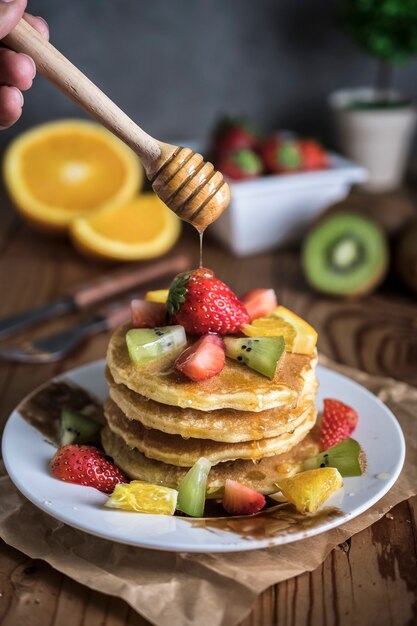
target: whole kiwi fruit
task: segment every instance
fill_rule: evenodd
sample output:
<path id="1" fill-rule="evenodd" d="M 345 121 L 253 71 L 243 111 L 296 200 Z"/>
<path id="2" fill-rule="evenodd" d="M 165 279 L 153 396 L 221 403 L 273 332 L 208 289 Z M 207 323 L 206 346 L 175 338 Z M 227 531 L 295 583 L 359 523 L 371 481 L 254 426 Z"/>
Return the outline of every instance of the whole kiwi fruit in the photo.
<path id="1" fill-rule="evenodd" d="M 304 240 L 302 250 L 302 264 L 305 277 L 310 285 L 316 290 L 328 295 L 347 297 L 358 297 L 372 292 L 383 280 L 387 272 L 389 261 L 389 253 L 388 244 L 384 233 L 375 222 L 356 213 L 338 213 L 328 214 L 311 229 Z"/>

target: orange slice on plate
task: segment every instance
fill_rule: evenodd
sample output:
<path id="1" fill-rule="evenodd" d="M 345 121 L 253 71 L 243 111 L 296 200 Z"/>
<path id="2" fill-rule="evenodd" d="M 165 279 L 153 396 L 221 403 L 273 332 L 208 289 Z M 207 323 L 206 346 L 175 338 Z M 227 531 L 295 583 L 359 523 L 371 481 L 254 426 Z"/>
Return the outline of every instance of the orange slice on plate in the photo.
<path id="1" fill-rule="evenodd" d="M 178 493 L 176 490 L 159 485 L 150 484 L 143 481 L 135 480 L 128 483 L 118 484 L 106 503 L 106 507 L 142 513 L 174 515 L 176 508 Z"/>
<path id="2" fill-rule="evenodd" d="M 313 353 L 317 342 L 317 333 L 307 322 L 290 310 L 283 306 L 279 306 L 267 316 L 258 318 L 252 321 L 252 323 L 244 325 L 241 330 L 246 336 L 253 337 L 278 336 L 283 336 L 285 340 L 285 347 L 286 351 L 296 353 L 309 355 Z"/>
<path id="3" fill-rule="evenodd" d="M 299 473 L 294 476 L 280 480 L 277 485 L 286 499 L 295 506 L 298 511 L 303 514 L 314 513 L 334 492 L 343 487 L 343 481 L 338 469 L 331 467 L 326 467 L 306 471 Z"/>
<path id="4" fill-rule="evenodd" d="M 63 120 L 37 126 L 21 134 L 9 145 L 4 158 L 4 177 L 6 186 L 16 206 L 24 218 L 39 228 L 51 232 L 64 232 L 75 217 L 111 204 L 127 202 L 141 189 L 144 178 L 143 169 L 138 158 L 133 151 L 108 131 L 95 123 L 79 120 Z"/>
<path id="5" fill-rule="evenodd" d="M 113 260 L 128 261 L 152 258 L 164 254 L 173 246 L 179 235 L 181 226 L 179 218 L 153 193 L 145 193 L 126 203 L 112 205 L 78 218 L 73 221 L 70 228 L 71 237 L 75 246 L 88 256 L 93 256 Z"/>

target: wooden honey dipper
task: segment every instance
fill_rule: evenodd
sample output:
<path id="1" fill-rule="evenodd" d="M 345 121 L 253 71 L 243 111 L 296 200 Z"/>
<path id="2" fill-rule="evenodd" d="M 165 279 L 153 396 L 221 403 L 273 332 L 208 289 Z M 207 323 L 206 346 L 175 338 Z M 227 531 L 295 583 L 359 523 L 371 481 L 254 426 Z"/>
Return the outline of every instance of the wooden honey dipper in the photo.
<path id="1" fill-rule="evenodd" d="M 201 232 L 225 210 L 230 200 L 230 190 L 221 173 L 215 170 L 212 164 L 204 161 L 203 157 L 190 149 L 161 142 L 150 136 L 137 125 L 108 97 L 63 55 L 23 19 L 3 40 L 3 44 L 15 51 L 25 53 L 33 58 L 39 72 L 66 95 L 83 108 L 97 120 L 129 146 L 140 158 L 154 190 L 164 203 L 182 219 L 189 222 Z"/>

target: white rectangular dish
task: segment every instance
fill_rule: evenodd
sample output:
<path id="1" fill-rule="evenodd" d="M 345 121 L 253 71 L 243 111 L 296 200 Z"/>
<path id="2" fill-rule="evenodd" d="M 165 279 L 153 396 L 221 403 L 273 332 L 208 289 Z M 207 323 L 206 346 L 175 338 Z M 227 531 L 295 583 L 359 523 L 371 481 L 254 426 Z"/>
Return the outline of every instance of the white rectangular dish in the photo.
<path id="1" fill-rule="evenodd" d="M 299 239 L 317 215 L 330 205 L 344 198 L 353 184 L 362 183 L 368 178 L 365 169 L 336 154 L 330 154 L 331 167 L 329 169 L 289 174 L 265 176 L 252 180 L 236 182 L 229 181 L 232 194 L 231 204 L 221 217 L 210 226 L 210 233 L 235 254 L 241 256 L 255 254 Z"/>

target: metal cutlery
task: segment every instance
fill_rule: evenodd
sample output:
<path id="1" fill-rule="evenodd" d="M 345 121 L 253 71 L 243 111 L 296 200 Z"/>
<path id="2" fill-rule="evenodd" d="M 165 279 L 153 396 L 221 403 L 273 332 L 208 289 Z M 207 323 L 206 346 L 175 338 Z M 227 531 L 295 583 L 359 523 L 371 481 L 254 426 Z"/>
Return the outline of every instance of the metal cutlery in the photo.
<path id="1" fill-rule="evenodd" d="M 47 305 L 4 318 L 0 320 L 0 339 L 7 338 L 20 331 L 40 322 L 70 313 L 84 310 L 101 301 L 127 291 L 148 282 L 166 275 L 174 275 L 189 268 L 189 258 L 185 255 L 178 255 L 147 266 L 137 266 L 119 269 L 96 280 L 81 286 L 72 293 Z"/>
<path id="2" fill-rule="evenodd" d="M 71 327 L 32 341 L 27 341 L 15 346 L 0 346 L 0 359 L 24 363 L 48 363 L 57 361 L 63 358 L 86 338 L 103 331 L 113 329 L 130 318 L 130 303 L 112 303 L 102 308 L 91 317 Z"/>

